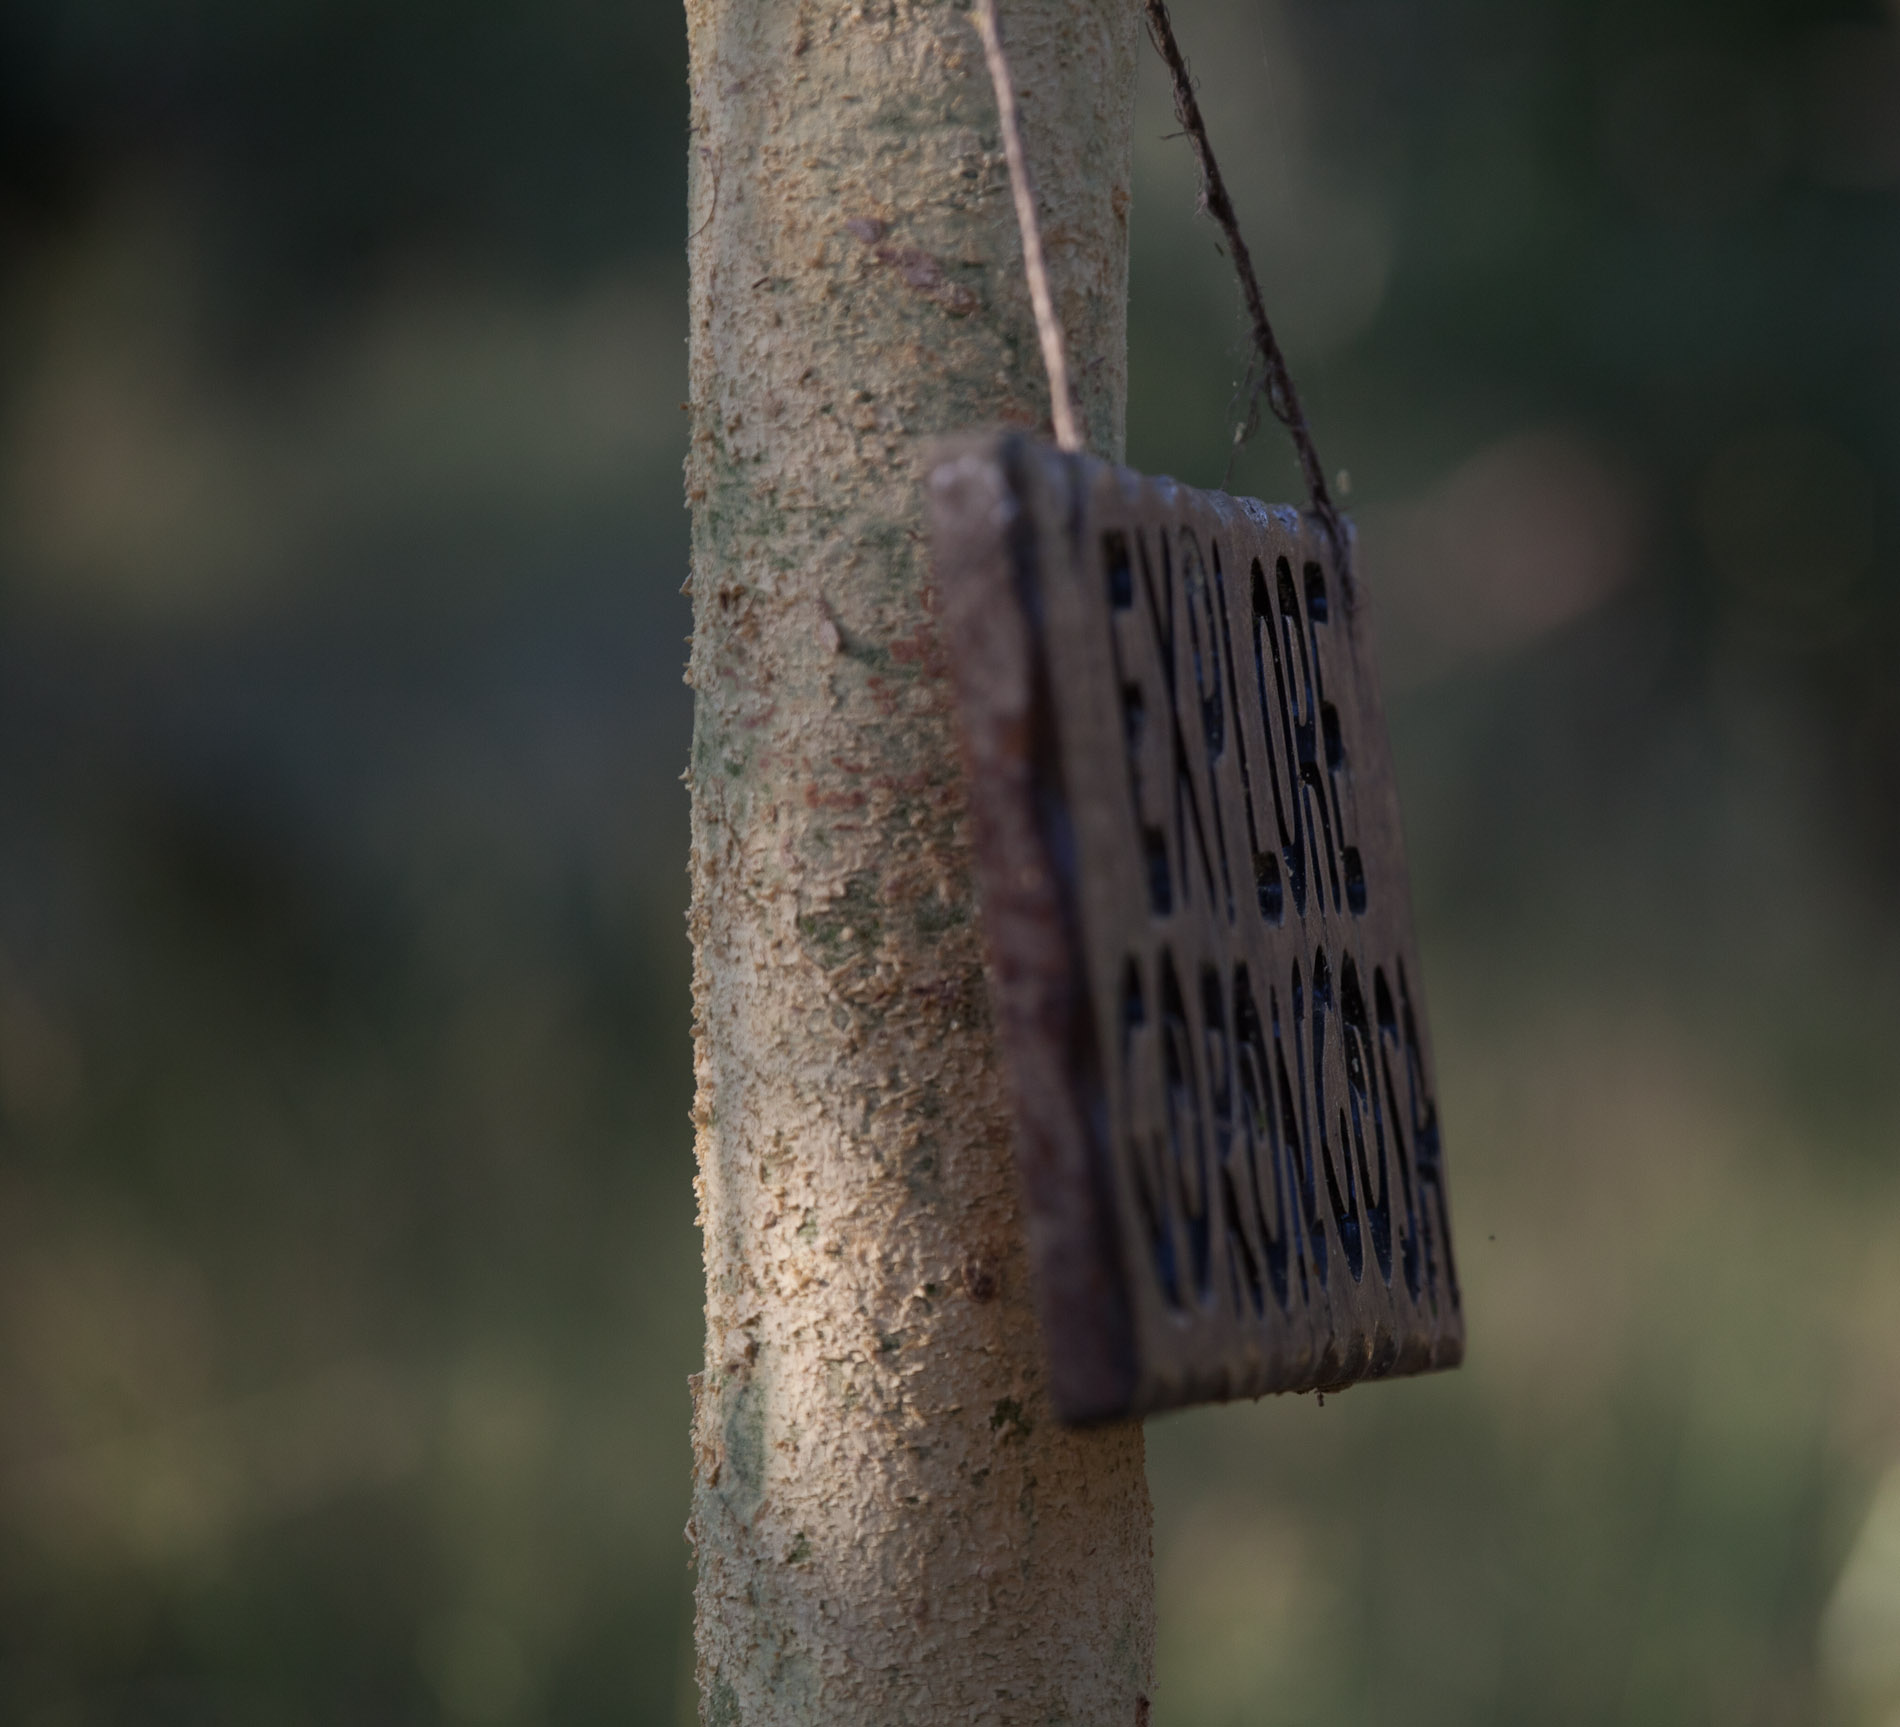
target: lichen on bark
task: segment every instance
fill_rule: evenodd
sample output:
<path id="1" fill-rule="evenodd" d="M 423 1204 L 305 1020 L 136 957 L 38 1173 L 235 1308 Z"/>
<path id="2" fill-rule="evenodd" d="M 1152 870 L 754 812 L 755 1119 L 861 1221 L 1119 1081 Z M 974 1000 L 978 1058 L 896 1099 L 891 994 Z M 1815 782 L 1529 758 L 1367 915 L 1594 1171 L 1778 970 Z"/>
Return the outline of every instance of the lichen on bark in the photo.
<path id="1" fill-rule="evenodd" d="M 693 881 L 699 1190 L 707 1276 L 707 1355 L 695 1385 L 695 1539 L 702 1713 L 716 1724 L 1131 1724 L 1146 1719 L 1152 1644 L 1151 1541 L 1139 1428 L 1065 1431 L 1048 1414 L 975 914 L 960 773 L 933 616 L 921 515 L 921 460 L 935 436 L 988 423 L 1045 424 L 1048 411 L 992 100 L 969 14 L 951 0 L 687 0 L 694 120 L 691 142 L 693 641 Z M 1003 18 L 1039 184 L 1045 240 L 1090 447 L 1119 456 L 1125 396 L 1126 234 L 1136 15 L 1128 0 L 1012 0 Z"/>

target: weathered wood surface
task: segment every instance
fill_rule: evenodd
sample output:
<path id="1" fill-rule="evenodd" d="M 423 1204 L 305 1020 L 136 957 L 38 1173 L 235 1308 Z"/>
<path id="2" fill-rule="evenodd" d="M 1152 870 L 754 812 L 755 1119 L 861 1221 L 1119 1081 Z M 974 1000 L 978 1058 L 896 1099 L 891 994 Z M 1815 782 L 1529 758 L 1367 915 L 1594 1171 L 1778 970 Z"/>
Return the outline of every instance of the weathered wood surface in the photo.
<path id="1" fill-rule="evenodd" d="M 1009 1065 L 1039 1307 L 1057 1409 L 1075 1422 L 1273 1391 L 1320 1389 L 1454 1365 L 1463 1355 L 1463 1327 L 1401 831 L 1363 592 L 1341 577 L 1320 524 L 1296 512 L 1153 480 L 1012 436 L 946 448 L 930 479 L 937 576 L 958 689 L 994 1005 Z"/>

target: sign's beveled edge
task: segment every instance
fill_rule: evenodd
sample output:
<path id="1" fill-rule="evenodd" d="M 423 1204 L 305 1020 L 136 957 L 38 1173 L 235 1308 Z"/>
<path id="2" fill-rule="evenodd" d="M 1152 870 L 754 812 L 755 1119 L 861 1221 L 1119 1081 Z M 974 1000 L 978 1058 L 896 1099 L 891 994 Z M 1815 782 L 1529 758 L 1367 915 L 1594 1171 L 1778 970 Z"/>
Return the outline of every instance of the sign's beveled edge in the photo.
<path id="1" fill-rule="evenodd" d="M 1038 552 L 1012 468 L 1025 451 L 1020 438 L 975 437 L 938 447 L 928 473 L 939 603 L 952 642 L 973 844 L 984 889 L 982 913 L 992 1010 L 1013 1096 L 1016 1149 L 1035 1290 L 1055 1408 L 1065 1421 L 1080 1423 L 1127 1416 L 1137 1387 L 1133 1322 L 1111 1198 L 1104 1190 L 1106 1123 L 1089 1120 L 1072 1077 L 1079 1062 L 1098 1061 L 1080 941 L 1058 879 L 1053 851 L 1035 818 L 1036 745 L 1053 739 L 1044 659 L 1033 640 L 1036 610 L 1028 593 Z"/>

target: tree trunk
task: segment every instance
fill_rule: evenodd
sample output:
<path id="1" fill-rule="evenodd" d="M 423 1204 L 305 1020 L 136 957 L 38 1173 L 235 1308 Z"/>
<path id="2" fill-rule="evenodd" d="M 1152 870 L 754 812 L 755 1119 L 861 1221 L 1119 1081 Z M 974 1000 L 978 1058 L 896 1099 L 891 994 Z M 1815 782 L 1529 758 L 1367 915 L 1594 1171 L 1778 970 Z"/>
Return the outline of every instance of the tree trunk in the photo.
<path id="1" fill-rule="evenodd" d="M 691 191 L 694 643 L 693 870 L 699 1186 L 708 1292 L 706 1369 L 695 1381 L 699 1679 L 708 1724 L 874 1726 L 1145 1722 L 1152 1650 L 1151 1531 L 1139 1426 L 1061 1430 L 1046 1407 L 1005 1106 L 982 974 L 962 789 L 921 526 L 922 461 L 935 435 L 987 423 L 1047 424 L 1048 407 L 991 90 L 969 12 L 952 0 L 687 0 L 694 118 Z M 1003 28 L 1019 86 L 1054 281 L 1090 447 L 1119 457 L 1125 401 L 1126 250 L 1136 15 L 1133 0 L 1005 0 Z"/>

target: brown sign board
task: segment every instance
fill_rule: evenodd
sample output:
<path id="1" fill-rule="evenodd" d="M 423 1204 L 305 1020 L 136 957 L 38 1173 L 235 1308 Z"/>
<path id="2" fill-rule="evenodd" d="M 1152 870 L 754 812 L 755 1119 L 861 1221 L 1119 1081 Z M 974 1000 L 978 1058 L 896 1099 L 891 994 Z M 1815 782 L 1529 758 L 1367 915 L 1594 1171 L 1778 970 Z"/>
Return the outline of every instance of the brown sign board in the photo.
<path id="1" fill-rule="evenodd" d="M 1318 518 L 1147 477 L 1010 434 L 945 446 L 928 480 L 939 600 L 955 677 L 994 1011 L 1015 1105 L 1019 1166 L 1054 1404 L 1078 1423 L 1275 1391 L 1321 1389 L 1455 1365 L 1463 1354 L 1463 1324 L 1399 818 L 1363 589 L 1342 573 Z"/>

